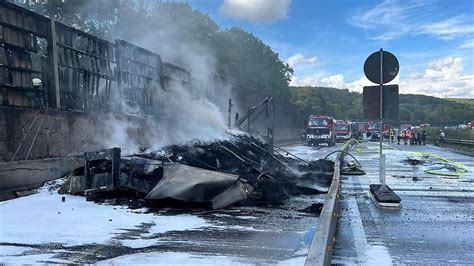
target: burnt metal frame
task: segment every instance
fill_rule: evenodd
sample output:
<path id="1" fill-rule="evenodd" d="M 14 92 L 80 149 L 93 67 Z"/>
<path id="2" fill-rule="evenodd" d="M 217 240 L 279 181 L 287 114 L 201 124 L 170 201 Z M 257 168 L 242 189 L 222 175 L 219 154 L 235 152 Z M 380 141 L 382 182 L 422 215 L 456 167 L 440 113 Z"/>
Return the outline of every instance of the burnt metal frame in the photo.
<path id="1" fill-rule="evenodd" d="M 55 32 L 57 52 L 57 67 L 59 79 L 61 97 L 60 106 L 67 109 L 88 111 L 95 110 L 110 110 L 110 104 L 111 84 L 117 80 L 115 68 L 116 64 L 115 57 L 115 48 L 113 44 L 97 37 L 65 25 L 55 22 Z M 101 83 L 106 87 L 100 88 Z"/>
<path id="2" fill-rule="evenodd" d="M 120 148 L 113 148 L 105 150 L 92 152 L 85 152 L 84 155 L 85 162 L 84 167 L 84 175 L 86 179 L 86 190 L 92 189 L 93 174 L 91 171 L 91 165 L 93 161 L 105 159 L 106 160 L 110 160 L 112 163 L 112 170 L 111 174 L 112 180 L 112 188 L 117 188 L 119 185 L 120 172 L 121 150 Z"/>
<path id="3" fill-rule="evenodd" d="M 155 101 L 156 95 L 163 86 L 163 64 L 161 56 L 143 48 L 122 40 L 115 40 L 116 53 L 118 73 L 118 82 L 122 97 L 122 101 L 126 104 L 136 105 L 146 114 L 154 114 L 157 108 Z"/>
<path id="4" fill-rule="evenodd" d="M 36 89 L 29 85 L 33 77 L 42 77 L 44 80 L 44 70 L 33 69 L 32 59 L 31 54 L 40 52 L 37 45 L 37 37 L 49 39 L 50 33 L 48 25 L 49 21 L 47 18 L 25 9 L 4 1 L 0 1 L 0 42 L 1 49 L 0 53 L 4 54 L 6 63 L 1 65 L 4 75 L 1 85 L 2 105 L 10 105 L 9 99 L 10 91 L 14 94 L 21 93 L 21 97 L 14 97 L 24 105 L 26 101 L 34 99 L 35 103 L 25 105 L 32 106 L 41 107 L 46 100 L 45 91 Z M 38 104 L 37 100 L 44 101 Z M 31 97 L 32 92 L 36 95 Z"/>

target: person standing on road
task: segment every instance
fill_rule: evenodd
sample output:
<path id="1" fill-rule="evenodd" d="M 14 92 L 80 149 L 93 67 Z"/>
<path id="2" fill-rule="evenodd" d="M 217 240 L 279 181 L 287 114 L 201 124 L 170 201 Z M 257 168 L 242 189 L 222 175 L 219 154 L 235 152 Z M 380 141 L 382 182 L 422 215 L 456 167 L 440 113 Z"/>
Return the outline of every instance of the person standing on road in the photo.
<path id="1" fill-rule="evenodd" d="M 441 141 L 442 143 L 445 137 L 445 134 L 443 130 L 440 130 L 440 134 L 439 139 L 440 143 Z"/>
<path id="2" fill-rule="evenodd" d="M 389 135 L 390 133 L 390 139 L 393 144 L 394 141 L 395 133 L 394 129 L 391 129 Z"/>
<path id="3" fill-rule="evenodd" d="M 406 131 L 408 132 L 406 133 L 408 141 L 409 144 L 412 145 L 412 141 L 413 137 L 412 131 L 410 129 Z"/>
<path id="4" fill-rule="evenodd" d="M 422 145 L 426 145 L 426 130 L 422 130 Z"/>
<path id="5" fill-rule="evenodd" d="M 418 131 L 417 135 L 418 145 L 422 145 L 422 132 L 420 131 Z"/>
<path id="6" fill-rule="evenodd" d="M 400 143 L 401 138 L 402 140 L 402 136 L 403 132 L 401 131 L 399 131 L 397 135 L 397 143 L 399 146 Z"/>

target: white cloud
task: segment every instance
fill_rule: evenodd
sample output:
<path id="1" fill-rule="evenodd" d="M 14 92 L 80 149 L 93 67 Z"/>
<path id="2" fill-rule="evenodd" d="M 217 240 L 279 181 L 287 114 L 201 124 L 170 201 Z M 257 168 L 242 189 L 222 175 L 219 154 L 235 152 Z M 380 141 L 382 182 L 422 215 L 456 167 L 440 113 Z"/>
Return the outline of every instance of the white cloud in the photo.
<path id="1" fill-rule="evenodd" d="M 398 75 L 390 84 L 399 84 L 400 88 L 400 93 L 407 94 L 421 94 L 439 97 L 449 97 L 474 98 L 474 74 L 463 75 L 463 59 L 459 57 L 450 56 L 442 59 L 435 60 L 428 64 L 425 70 L 421 72 L 413 72 L 407 79 L 402 79 Z M 346 88 L 350 91 L 362 92 L 364 86 L 370 86 L 375 85 L 364 76 L 350 83 L 345 83 L 343 74 L 338 74 L 325 77 L 315 75 L 304 78 L 294 77 L 289 85 L 294 86 L 319 86 L 341 88 Z"/>
<path id="2" fill-rule="evenodd" d="M 427 35 L 445 40 L 449 40 L 453 38 L 474 32 L 474 28 L 472 25 L 472 16 L 460 15 L 442 20 L 435 21 L 429 20 L 437 14 L 432 10 L 432 6 L 433 1 L 419 1 L 415 0 L 405 1 L 386 0 L 375 6 L 360 12 L 348 20 L 349 24 L 365 29 L 371 34 L 369 39 L 386 41 L 398 38 L 404 35 Z"/>
<path id="3" fill-rule="evenodd" d="M 292 67 L 293 67 L 299 64 L 315 64 L 316 62 L 317 57 L 316 56 L 308 58 L 307 58 L 302 54 L 300 52 L 289 57 L 287 61 L 289 66 Z"/>
<path id="4" fill-rule="evenodd" d="M 241 20 L 246 20 L 252 23 L 271 23 L 276 21 L 282 19 L 286 18 L 290 8 L 292 0 L 224 0 L 222 4 L 219 7 L 219 11 L 223 14 L 230 17 Z"/>
<path id="5" fill-rule="evenodd" d="M 462 43 L 458 48 L 465 49 L 474 49 L 474 39 L 469 39 L 471 40 L 468 40 Z"/>
<path id="6" fill-rule="evenodd" d="M 418 72 L 414 73 L 407 79 L 401 80 L 400 89 L 403 93 L 409 93 L 424 94 L 439 97 L 451 97 L 474 98 L 474 74 L 466 75 L 462 75 L 463 67 L 463 58 L 450 56 L 448 57 L 431 62 L 423 72 Z"/>
<path id="7" fill-rule="evenodd" d="M 376 32 L 376 35 L 370 37 L 371 39 L 378 40 L 387 40 L 394 39 L 409 32 L 410 30 L 408 20 L 412 17 L 416 16 L 418 10 L 424 5 L 429 4 L 427 0 L 426 3 L 420 2 L 406 2 L 402 4 L 393 0 L 387 0 L 350 18 L 349 23 L 356 26 Z"/>
<path id="8" fill-rule="evenodd" d="M 305 78 L 301 79 L 296 76 L 293 77 L 290 83 L 290 86 L 307 86 L 322 87 L 343 88 L 347 86 L 344 82 L 344 76 L 341 74 L 335 74 L 337 75 L 333 75 L 326 77 L 322 77 L 318 75 L 309 76 Z"/>
<path id="9" fill-rule="evenodd" d="M 446 40 L 452 39 L 458 36 L 460 36 L 474 32 L 474 27 L 472 24 L 472 17 L 470 20 L 464 16 L 460 15 L 455 17 L 440 21 L 423 25 L 419 27 L 422 33 L 428 34 Z"/>

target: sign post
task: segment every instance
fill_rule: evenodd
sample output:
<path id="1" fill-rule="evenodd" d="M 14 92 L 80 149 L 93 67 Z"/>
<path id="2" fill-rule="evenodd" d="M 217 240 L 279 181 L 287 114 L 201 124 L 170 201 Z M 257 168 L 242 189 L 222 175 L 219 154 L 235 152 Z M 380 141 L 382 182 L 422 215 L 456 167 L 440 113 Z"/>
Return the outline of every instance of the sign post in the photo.
<path id="1" fill-rule="evenodd" d="M 380 89 L 380 140 L 379 147 L 380 151 L 379 166 L 379 180 L 383 187 L 385 184 L 385 156 L 383 156 L 382 148 L 383 142 L 383 50 L 381 47 L 380 52 L 380 83 L 379 81 Z"/>
<path id="2" fill-rule="evenodd" d="M 388 105 L 384 100 L 384 87 L 390 88 L 383 84 L 390 82 L 397 76 L 399 69 L 399 64 L 397 58 L 392 54 L 381 49 L 379 51 L 372 54 L 367 58 L 364 64 L 364 72 L 368 79 L 374 83 L 378 84 L 379 94 L 378 104 L 379 110 L 379 122 L 380 126 L 379 133 L 379 179 L 380 185 L 374 184 L 370 185 L 370 191 L 375 203 L 379 206 L 388 207 L 399 207 L 401 199 L 386 184 L 386 158 L 384 153 L 383 155 L 383 130 L 384 126 L 383 121 L 385 116 L 384 109 L 391 110 Z M 369 114 L 371 107 L 366 105 L 371 103 L 365 100 L 370 98 L 370 96 L 365 94 L 370 93 L 370 87 L 364 87 L 364 114 Z M 395 109 L 397 110 L 396 114 L 398 117 L 398 99 Z M 398 86 L 396 86 L 397 94 L 397 100 L 398 98 Z M 389 110 L 388 114 L 393 115 Z M 393 102 L 390 98 L 388 102 Z M 389 93 L 389 97 L 393 94 Z M 373 117 L 365 117 L 368 118 L 375 118 Z"/>

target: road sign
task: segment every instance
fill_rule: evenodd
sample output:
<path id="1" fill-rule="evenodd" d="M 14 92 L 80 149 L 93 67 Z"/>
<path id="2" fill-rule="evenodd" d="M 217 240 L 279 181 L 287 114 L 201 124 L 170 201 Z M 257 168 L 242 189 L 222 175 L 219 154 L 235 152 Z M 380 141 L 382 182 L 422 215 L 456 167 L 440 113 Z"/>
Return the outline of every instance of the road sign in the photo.
<path id="1" fill-rule="evenodd" d="M 365 86 L 363 89 L 363 98 L 364 114 L 364 118 L 369 119 L 376 119 L 380 118 L 380 86 Z M 399 119 L 399 89 L 398 85 L 383 85 L 383 108 L 382 112 L 383 114 L 383 118 L 394 119 Z"/>
<path id="2" fill-rule="evenodd" d="M 393 80 L 397 75 L 399 71 L 399 63 L 396 57 L 392 53 L 385 51 L 382 52 L 378 51 L 371 54 L 366 60 L 364 64 L 364 72 L 367 78 L 372 82 L 378 84 L 384 84 L 389 82 Z M 382 53 L 383 73 L 383 78 L 381 83 L 380 81 L 380 76 L 381 67 L 380 63 L 381 57 Z"/>

